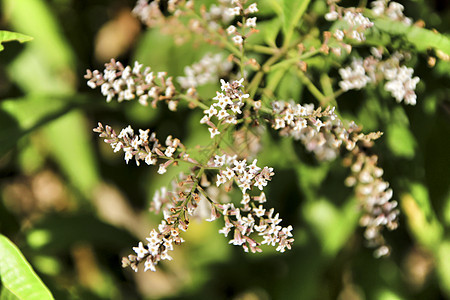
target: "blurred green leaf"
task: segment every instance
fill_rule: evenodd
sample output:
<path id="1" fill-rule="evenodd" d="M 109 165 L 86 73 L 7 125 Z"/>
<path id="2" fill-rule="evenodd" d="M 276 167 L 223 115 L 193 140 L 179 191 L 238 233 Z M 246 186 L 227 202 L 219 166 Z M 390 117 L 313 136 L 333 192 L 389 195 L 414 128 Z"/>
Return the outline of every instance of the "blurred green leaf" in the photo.
<path id="1" fill-rule="evenodd" d="M 323 198 L 306 203 L 303 209 L 303 214 L 305 219 L 311 226 L 322 246 L 322 249 L 325 255 L 334 256 L 344 245 L 357 226 L 359 213 L 356 208 L 356 201 L 352 200 L 347 202 L 344 207 L 340 209 L 328 200 Z"/>
<path id="2" fill-rule="evenodd" d="M 52 70 L 61 72 L 68 67 L 72 69 L 75 64 L 75 58 L 73 52 L 62 33 L 61 28 L 51 10 L 48 3 L 42 0 L 24 0 L 20 1 L 12 0 L 5 0 L 3 3 L 3 8 L 15 30 L 34 37 L 35 41 L 27 46 L 31 50 L 35 56 L 40 58 L 44 67 Z M 34 70 L 28 69 L 29 72 Z"/>
<path id="3" fill-rule="evenodd" d="M 21 252 L 7 237 L 0 235 L 0 277 L 3 288 L 2 291 L 1 299 L 11 299 L 38 300 L 53 299 L 53 296 L 41 280 L 36 274 Z"/>
<path id="4" fill-rule="evenodd" d="M 259 33 L 251 35 L 247 38 L 248 43 L 253 44 L 261 44 L 265 43 L 272 47 L 276 47 L 276 39 L 281 28 L 281 23 L 280 19 L 274 18 L 276 19 L 264 20 L 258 23 L 258 27 Z"/>
<path id="5" fill-rule="evenodd" d="M 410 159 L 414 157 L 415 153 L 416 142 L 413 135 L 409 129 L 405 124 L 389 124 L 386 130 L 386 137 L 388 145 L 391 150 L 396 156 L 408 158 Z"/>
<path id="6" fill-rule="evenodd" d="M 0 31 L 0 50 L 1 52 L 4 48 L 5 47 L 1 44 L 4 42 L 14 41 L 18 41 L 21 43 L 27 42 L 33 40 L 33 38 L 29 36 L 19 33 L 1 30 Z"/>
<path id="7" fill-rule="evenodd" d="M 439 275 L 440 283 L 442 288 L 448 297 L 450 297 L 450 242 L 448 239 L 440 245 L 437 252 L 437 271 Z"/>
<path id="8" fill-rule="evenodd" d="M 282 0 L 283 17 L 283 31 L 286 35 L 291 31 L 293 31 L 295 27 L 299 22 L 309 4 L 310 0 Z"/>
<path id="9" fill-rule="evenodd" d="M 441 241 L 443 232 L 442 226 L 437 219 L 431 204 L 426 187 L 418 183 L 414 183 L 409 185 L 410 194 L 401 195 L 401 207 L 407 218 L 409 228 L 417 241 L 422 245 L 433 251 L 438 247 Z"/>
<path id="10" fill-rule="evenodd" d="M 49 215 L 34 226 L 34 228 L 27 233 L 27 240 L 29 245 L 33 248 L 46 253 L 57 253 L 63 251 L 67 251 L 73 245 L 81 242 L 85 242 L 100 248 L 112 247 L 116 249 L 120 249 L 126 245 L 131 245 L 136 242 L 135 238 L 125 230 L 117 228 L 98 219 L 96 216 L 81 213 L 79 214 L 67 214 Z"/>
<path id="11" fill-rule="evenodd" d="M 33 96 L 24 98 L 10 99 L 6 99 L 0 103 L 0 157 L 14 146 L 22 137 L 48 123 L 58 118 L 68 112 L 72 106 L 68 103 L 57 97 L 51 96 Z"/>
<path id="12" fill-rule="evenodd" d="M 303 90 L 303 86 L 300 82 L 297 75 L 297 66 L 291 66 L 284 75 L 278 84 L 277 94 L 279 98 L 277 99 L 293 100 L 297 103 L 301 102 L 300 95 Z"/>
<path id="13" fill-rule="evenodd" d="M 259 28 L 260 32 L 264 35 L 264 41 L 270 46 L 276 47 L 276 39 L 280 29 L 281 29 L 281 24 L 280 20 L 275 18 L 269 21 L 261 22 L 260 21 L 262 28 Z M 260 26 L 259 24 L 258 22 L 258 26 Z"/>
<path id="14" fill-rule="evenodd" d="M 100 176 L 97 166 L 97 162 L 94 156 L 92 140 L 92 131 L 81 111 L 74 110 L 46 126 L 44 130 L 48 145 L 56 159 L 63 169 L 72 184 L 82 192 L 89 199 L 90 193 L 100 180 Z"/>
<path id="15" fill-rule="evenodd" d="M 26 49 L 9 67 L 10 76 L 26 91 L 30 94 L 42 93 L 42 92 L 62 94 L 70 97 L 74 92 L 75 82 L 75 57 L 69 44 L 61 31 L 61 27 L 46 1 L 36 0 L 15 1 L 7 0 L 3 2 L 4 9 L 10 14 L 13 27 L 22 32 L 30 34 L 36 38 L 35 42 L 29 45 Z M 94 185 L 100 180 L 90 140 L 90 134 L 91 130 L 80 112 L 73 112 L 48 125 L 45 129 L 46 141 L 52 154 L 73 184 L 87 198 Z M 37 106 L 41 105 L 42 110 L 52 109 L 46 106 L 45 99 L 40 98 L 40 103 L 34 104 Z"/>
<path id="16" fill-rule="evenodd" d="M 392 35 L 398 35 L 403 36 L 411 43 L 415 46 L 417 50 L 421 52 L 425 52 L 431 48 L 435 50 L 439 50 L 443 52 L 448 55 L 450 55 L 450 38 L 444 35 L 437 32 L 416 26 L 407 25 L 401 22 L 392 20 L 385 18 L 374 18 L 373 20 L 375 28 Z"/>

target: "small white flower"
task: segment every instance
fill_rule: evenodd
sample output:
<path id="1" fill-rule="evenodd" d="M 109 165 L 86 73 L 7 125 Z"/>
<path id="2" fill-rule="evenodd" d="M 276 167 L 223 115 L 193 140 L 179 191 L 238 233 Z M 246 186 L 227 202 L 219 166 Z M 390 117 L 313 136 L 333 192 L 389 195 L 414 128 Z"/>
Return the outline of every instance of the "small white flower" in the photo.
<path id="1" fill-rule="evenodd" d="M 144 247 L 142 242 L 139 242 L 138 247 L 133 247 L 133 249 L 137 255 L 137 256 L 139 256 L 137 257 L 142 259 L 148 252 L 148 250 Z"/>
<path id="2" fill-rule="evenodd" d="M 127 165 L 129 161 L 133 156 L 133 155 L 131 151 L 131 148 L 128 148 L 126 151 L 124 148 L 125 154 L 124 160 L 126 161 Z"/>
<path id="3" fill-rule="evenodd" d="M 275 125 L 274 129 L 277 129 L 275 130 L 282 128 L 286 127 L 285 126 L 285 121 L 283 119 L 279 118 L 275 119 Z"/>
<path id="4" fill-rule="evenodd" d="M 255 3 L 254 3 L 250 5 L 247 9 L 249 13 L 254 13 L 258 12 L 257 4 Z"/>
<path id="5" fill-rule="evenodd" d="M 234 160 L 236 161 L 233 162 L 235 166 L 232 170 L 236 171 L 238 173 L 243 173 L 245 172 L 246 164 L 246 159 L 245 159 L 241 161 Z"/>
<path id="6" fill-rule="evenodd" d="M 132 73 L 136 75 L 140 74 L 140 69 L 141 69 L 143 65 L 138 63 L 136 60 L 135 63 L 134 67 L 132 71 Z"/>
<path id="7" fill-rule="evenodd" d="M 232 40 L 233 41 L 235 45 L 239 45 L 239 46 L 243 44 L 243 40 L 242 36 L 238 35 L 237 35 L 233 37 Z"/>
<path id="8" fill-rule="evenodd" d="M 220 134 L 219 130 L 216 128 L 208 128 L 208 129 L 210 132 L 211 138 L 215 138 L 213 137 L 217 135 Z"/>
<path id="9" fill-rule="evenodd" d="M 254 27 L 252 28 L 256 27 L 256 22 L 257 18 L 255 17 L 251 18 L 248 18 L 246 21 L 246 26 L 249 27 Z"/>
<path id="10" fill-rule="evenodd" d="M 166 173 L 167 170 L 166 167 L 162 164 L 161 163 L 157 172 L 162 175 L 162 174 Z"/>
<path id="11" fill-rule="evenodd" d="M 250 201 L 250 196 L 248 194 L 244 194 L 243 197 L 242 201 L 240 203 L 244 205 L 249 203 Z"/>
<path id="12" fill-rule="evenodd" d="M 151 260 L 150 255 L 145 262 L 144 265 L 144 271 L 150 270 L 154 272 L 156 271 L 155 265 Z"/>
<path id="13" fill-rule="evenodd" d="M 204 116 L 203 117 L 200 121 L 200 124 L 204 124 L 208 122 L 209 120 L 210 122 L 210 118 L 206 115 Z"/>
<path id="14" fill-rule="evenodd" d="M 228 180 L 231 180 L 235 175 L 235 173 L 231 169 L 227 167 L 226 172 L 225 170 L 222 174 L 228 178 Z"/>
<path id="15" fill-rule="evenodd" d="M 176 149 L 173 147 L 169 147 L 171 146 L 167 147 L 165 151 L 165 155 L 168 157 L 172 157 L 172 156 Z"/>
<path id="16" fill-rule="evenodd" d="M 254 159 L 252 163 L 252 164 L 247 167 L 248 168 L 250 173 L 255 174 L 259 172 L 262 169 L 256 166 L 257 160 L 258 159 Z"/>
<path id="17" fill-rule="evenodd" d="M 219 186 L 222 184 L 226 183 L 227 179 L 226 176 L 218 174 L 217 173 L 217 178 L 216 185 Z"/>
<path id="18" fill-rule="evenodd" d="M 153 72 L 150 72 L 150 73 L 146 75 L 145 80 L 145 81 L 147 84 L 151 84 L 153 81 L 154 77 Z"/>
<path id="19" fill-rule="evenodd" d="M 227 34 L 230 35 L 236 32 L 237 30 L 235 26 L 231 25 L 227 28 Z"/>
<path id="20" fill-rule="evenodd" d="M 155 165 L 157 161 L 156 157 L 152 156 L 150 152 L 145 158 L 145 163 L 148 165 Z"/>
<path id="21" fill-rule="evenodd" d="M 221 155 L 223 156 L 216 155 L 214 160 L 214 164 L 219 167 L 223 166 L 225 162 L 226 158 L 226 155 Z"/>
<path id="22" fill-rule="evenodd" d="M 344 37 L 344 32 L 341 30 L 337 29 L 334 33 L 334 36 L 338 41 L 342 41 Z"/>
<path id="23" fill-rule="evenodd" d="M 122 75 L 121 75 L 124 80 L 125 78 L 125 80 L 129 78 L 131 74 L 131 68 L 132 67 L 128 66 L 122 71 Z"/>
<path id="24" fill-rule="evenodd" d="M 328 21 L 333 21 L 337 19 L 339 15 L 336 11 L 332 11 L 325 14 L 325 19 Z"/>
<path id="25" fill-rule="evenodd" d="M 240 9 L 237 5 L 236 7 L 230 8 L 228 10 L 228 14 L 232 16 L 236 16 L 240 15 Z"/>
<path id="26" fill-rule="evenodd" d="M 229 113 L 225 110 L 223 109 L 219 111 L 217 115 L 218 119 L 221 120 L 224 118 L 228 117 L 229 115 Z"/>
<path id="27" fill-rule="evenodd" d="M 258 205 L 260 206 L 257 208 L 253 208 L 253 212 L 254 211 L 256 216 L 259 217 L 260 217 L 264 216 L 265 212 L 265 210 L 262 205 Z"/>

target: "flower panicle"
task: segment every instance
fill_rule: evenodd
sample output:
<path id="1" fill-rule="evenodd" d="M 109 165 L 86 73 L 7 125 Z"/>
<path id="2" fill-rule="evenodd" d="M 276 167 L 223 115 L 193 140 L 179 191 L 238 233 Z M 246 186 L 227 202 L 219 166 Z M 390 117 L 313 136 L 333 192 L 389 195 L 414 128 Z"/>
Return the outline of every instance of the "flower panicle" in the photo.
<path id="1" fill-rule="evenodd" d="M 92 71 L 88 69 L 84 77 L 88 80 L 87 85 L 93 89 L 100 87 L 102 93 L 106 98 L 107 103 L 116 98 L 118 102 L 127 101 L 138 99 L 139 103 L 147 107 L 150 100 L 152 107 L 156 107 L 158 101 L 164 101 L 168 103 L 169 109 L 175 111 L 179 101 L 177 95 L 181 93 L 174 86 L 172 77 L 167 77 L 167 72 L 160 72 L 156 73 L 152 72 L 150 66 L 143 69 L 143 65 L 135 61 L 134 67 L 128 66 L 125 67 L 122 63 L 113 59 L 108 63 L 106 63 L 103 73 L 97 70 Z"/>
<path id="2" fill-rule="evenodd" d="M 350 164 L 351 174 L 345 181 L 346 185 L 354 187 L 358 199 L 359 199 L 363 214 L 360 220 L 360 225 L 365 228 L 364 236 L 367 242 L 369 247 L 376 248 L 373 254 L 377 257 L 389 255 L 390 249 L 385 240 L 382 233 L 383 229 L 394 230 L 398 227 L 398 217 L 400 212 L 398 208 L 398 201 L 392 200 L 393 194 L 393 190 L 389 187 L 389 183 L 382 179 L 383 169 L 377 166 L 378 157 L 375 155 L 368 155 L 364 152 L 360 151 L 348 157 L 347 164 Z"/>
<path id="3" fill-rule="evenodd" d="M 165 146 L 161 145 L 154 132 L 150 133 L 149 129 L 145 130 L 139 129 L 139 134 L 135 134 L 134 130 L 130 125 L 123 129 L 122 129 L 118 135 L 109 125 L 103 126 L 103 124 L 99 122 L 97 127 L 92 130 L 100 134 L 98 136 L 104 138 L 104 142 L 110 145 L 114 152 L 118 152 L 122 150 L 125 154 L 124 159 L 127 163 L 134 158 L 137 166 L 140 166 L 140 161 L 144 161 L 148 165 L 156 165 L 159 158 L 167 161 L 160 164 L 158 172 L 160 174 L 164 174 L 168 166 L 175 163 L 179 160 L 185 161 L 192 164 L 198 164 L 198 162 L 193 159 L 186 153 L 186 149 L 179 139 L 168 136 L 165 141 Z"/>

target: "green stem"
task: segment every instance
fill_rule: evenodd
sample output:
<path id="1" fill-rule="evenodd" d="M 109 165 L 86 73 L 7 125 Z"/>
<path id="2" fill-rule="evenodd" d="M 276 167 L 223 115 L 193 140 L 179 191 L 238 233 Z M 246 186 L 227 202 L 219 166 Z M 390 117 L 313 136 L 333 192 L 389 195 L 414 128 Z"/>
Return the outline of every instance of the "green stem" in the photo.
<path id="1" fill-rule="evenodd" d="M 301 70 L 298 70 L 297 72 L 299 77 L 302 82 L 319 102 L 321 106 L 326 105 L 327 101 L 328 103 L 327 97 L 322 94 L 322 93 Z"/>
<path id="2" fill-rule="evenodd" d="M 199 107 L 205 110 L 207 110 L 209 107 L 197 99 L 189 96 L 187 95 L 181 94 L 179 95 L 180 99 L 187 101 L 189 103 L 193 103 Z"/>
<path id="3" fill-rule="evenodd" d="M 261 45 L 247 45 L 249 44 L 245 45 L 246 50 L 253 51 L 259 53 L 273 55 L 279 51 L 277 48 L 263 46 Z"/>
<path id="4" fill-rule="evenodd" d="M 261 68 L 256 74 L 253 78 L 248 87 L 249 95 L 250 93 L 250 98 L 253 98 L 256 93 L 257 90 L 260 83 L 263 78 L 265 73 L 269 71 L 271 66 L 275 63 L 282 57 L 284 56 L 288 49 L 284 48 L 282 48 L 275 54 L 267 60 Z"/>
<path id="5" fill-rule="evenodd" d="M 270 68 L 271 70 L 288 65 L 295 64 L 303 60 L 305 60 L 321 52 L 319 51 L 321 50 L 312 50 L 314 51 L 310 51 L 298 56 L 292 57 L 276 64 L 275 64 Z"/>

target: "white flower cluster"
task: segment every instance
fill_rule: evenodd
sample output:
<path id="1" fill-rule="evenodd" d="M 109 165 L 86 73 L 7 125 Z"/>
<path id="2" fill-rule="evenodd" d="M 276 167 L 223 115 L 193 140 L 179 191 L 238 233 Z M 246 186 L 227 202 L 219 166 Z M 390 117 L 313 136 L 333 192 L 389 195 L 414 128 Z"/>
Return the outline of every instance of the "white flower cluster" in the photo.
<path id="1" fill-rule="evenodd" d="M 365 40 L 365 36 L 364 33 L 367 29 L 372 27 L 375 24 L 372 22 L 360 12 L 356 12 L 350 9 L 347 9 L 336 11 L 336 6 L 330 6 L 330 11 L 325 15 L 325 19 L 329 21 L 334 21 L 338 19 L 344 20 L 347 25 L 345 29 L 342 30 L 340 29 L 335 30 L 334 35 L 338 41 L 342 41 L 344 37 L 355 40 L 361 42 Z M 342 11 L 344 12 L 342 16 Z"/>
<path id="2" fill-rule="evenodd" d="M 414 105 L 416 104 L 417 96 L 415 93 L 415 89 L 420 80 L 417 76 L 413 77 L 414 70 L 405 66 L 394 66 L 385 65 L 383 68 L 384 74 L 387 81 L 385 85 L 385 89 L 391 93 L 392 97 L 394 97 L 399 104 L 403 100 L 405 104 Z"/>
<path id="3" fill-rule="evenodd" d="M 365 87 L 371 81 L 370 77 L 366 75 L 366 72 L 364 68 L 363 61 L 361 58 L 353 58 L 351 65 L 345 68 L 339 69 L 339 73 L 342 79 L 343 80 L 338 83 L 342 90 L 347 91 L 353 89 L 361 89 Z"/>
<path id="4" fill-rule="evenodd" d="M 132 11 L 132 14 L 139 18 L 143 23 L 150 27 L 151 27 L 157 24 L 164 16 L 160 10 L 158 1 L 153 1 L 149 3 L 148 4 L 148 0 L 138 0 L 135 6 Z"/>
<path id="5" fill-rule="evenodd" d="M 407 17 L 403 14 L 404 6 L 399 3 L 393 1 L 385 0 L 376 0 L 371 3 L 372 7 L 372 11 L 376 16 L 380 16 L 384 15 L 393 20 L 402 22 L 407 25 L 411 25 L 412 23 L 412 19 Z"/>
<path id="6" fill-rule="evenodd" d="M 247 191 L 252 189 L 255 185 L 259 190 L 263 190 L 263 189 L 274 174 L 273 172 L 273 168 L 267 167 L 261 168 L 256 165 L 257 159 L 253 160 L 252 164 L 247 164 L 246 159 L 238 161 L 235 156 L 229 156 L 225 154 L 221 156 L 216 155 L 214 161 L 209 164 L 210 166 L 223 168 L 217 176 L 216 186 L 219 186 L 228 182 L 228 181 L 235 180 L 245 197 Z"/>
<path id="7" fill-rule="evenodd" d="M 346 129 L 340 119 L 335 115 L 335 108 L 328 107 L 324 112 L 320 109 L 314 110 L 314 104 L 306 104 L 302 105 L 283 101 L 277 101 L 272 104 L 273 112 L 275 116 L 273 127 L 280 131 L 280 135 L 285 136 L 291 136 L 296 140 L 300 140 L 305 146 L 308 151 L 313 152 L 319 160 L 333 160 L 339 153 L 341 145 L 345 145 L 347 150 L 352 150 L 355 146 L 358 138 L 351 135 L 354 131 L 360 130 L 352 121 Z"/>
<path id="8" fill-rule="evenodd" d="M 175 110 L 177 103 L 173 98 L 177 92 L 172 82 L 172 77 L 167 77 L 166 72 L 159 72 L 155 75 L 148 66 L 142 71 L 142 65 L 136 61 L 133 68 L 129 66 L 124 67 L 121 63 L 112 59 L 110 63 L 105 64 L 105 69 L 102 74 L 100 71 L 96 70 L 92 72 L 88 69 L 85 78 L 88 79 L 87 85 L 93 89 L 101 86 L 101 93 L 106 96 L 107 103 L 116 97 L 119 102 L 126 100 L 132 100 L 138 98 L 140 103 L 146 106 L 149 99 L 153 99 L 152 105 L 156 106 L 157 101 L 164 100 L 168 102 L 170 110 Z M 159 84 L 154 80 L 158 78 Z"/>
<path id="9" fill-rule="evenodd" d="M 138 264 L 144 261 L 144 271 L 150 270 L 152 271 L 156 271 L 156 266 L 160 260 L 172 260 L 172 257 L 167 253 L 173 250 L 173 244 L 179 245 L 185 241 L 179 235 L 179 230 L 167 224 L 163 221 L 158 227 L 158 231 L 154 229 L 150 232 L 149 237 L 146 238 L 148 244 L 144 245 L 141 241 L 138 246 L 132 248 L 137 255 L 130 255 L 122 259 L 123 267 L 130 266 L 136 273 L 138 270 Z"/>
<path id="10" fill-rule="evenodd" d="M 394 192 L 389 187 L 389 183 L 382 179 L 383 169 L 376 166 L 377 160 L 377 156 L 369 156 L 362 152 L 357 155 L 355 160 L 351 166 L 352 174 L 346 180 L 347 186 L 355 186 L 357 196 L 360 200 L 365 214 L 360 218 L 360 225 L 366 228 L 364 236 L 369 241 L 369 246 L 379 248 L 374 252 L 377 257 L 389 254 L 389 249 L 386 245 L 381 232 L 384 226 L 392 231 L 398 227 L 398 219 L 399 211 L 397 208 L 398 202 L 391 200 Z"/>
<path id="11" fill-rule="evenodd" d="M 202 16 L 207 22 L 209 27 L 213 30 L 217 30 L 222 27 L 220 23 L 228 24 L 234 19 L 234 15 L 230 13 L 229 8 L 230 10 L 231 2 L 230 0 L 219 0 L 217 4 L 212 4 L 207 12 L 205 12 Z"/>
<path id="12" fill-rule="evenodd" d="M 262 205 L 256 206 L 247 211 L 240 209 L 229 203 L 220 206 L 225 220 L 225 226 L 218 232 L 223 234 L 227 237 L 233 227 L 234 228 L 233 239 L 229 241 L 230 244 L 242 246 L 245 252 L 250 251 L 254 253 L 263 251 L 258 247 L 262 244 L 277 246 L 276 251 L 285 252 L 286 248 L 290 249 L 294 240 L 292 237 L 292 226 L 283 227 L 278 224 L 283 220 L 279 218 L 279 213 L 274 215 L 274 209 L 266 210 Z M 263 241 L 259 243 L 249 236 L 254 233 L 263 237 Z M 251 197 L 255 200 L 259 202 L 265 201 L 265 197 L 262 193 L 263 196 L 255 197 Z M 251 202 L 250 195 L 245 201 Z"/>
<path id="13" fill-rule="evenodd" d="M 244 28 L 242 29 L 249 28 L 256 28 L 256 23 L 257 17 L 248 17 L 248 15 L 258 12 L 257 4 L 255 3 L 250 4 L 247 8 L 243 8 L 246 1 L 238 0 L 231 0 L 231 4 L 235 6 L 228 9 L 228 14 L 232 16 L 244 16 L 245 20 L 243 24 L 238 22 L 238 26 Z M 232 40 L 234 44 L 241 47 L 243 45 L 244 39 L 249 36 L 240 34 L 237 29 L 234 25 L 230 25 L 227 29 L 227 35 L 233 35 Z"/>
<path id="14" fill-rule="evenodd" d="M 108 125 L 104 126 L 100 123 L 98 123 L 98 127 L 92 131 L 99 133 L 99 137 L 105 137 L 104 141 L 109 144 L 113 148 L 115 153 L 121 150 L 125 153 L 124 158 L 127 164 L 134 157 L 137 165 L 139 166 L 142 159 L 147 165 L 156 165 L 158 158 L 167 159 L 165 163 L 160 164 L 158 172 L 160 174 L 164 174 L 168 166 L 174 162 L 175 155 L 174 153 L 181 147 L 183 151 L 176 155 L 186 161 L 192 163 L 197 163 L 184 152 L 185 147 L 179 139 L 168 136 L 165 141 L 166 147 L 163 147 L 159 142 L 154 132 L 150 134 L 150 129 L 145 130 L 139 129 L 139 134 L 135 134 L 133 129 L 129 126 L 121 130 L 119 135 Z"/>
<path id="15" fill-rule="evenodd" d="M 162 211 L 165 221 L 170 224 L 178 222 L 180 224 L 179 215 L 179 211 L 186 211 L 189 216 L 202 220 L 207 219 L 210 213 L 208 201 L 203 194 L 199 194 L 191 191 L 195 190 L 195 185 L 198 183 L 192 179 L 192 176 L 181 173 L 171 181 L 170 188 L 162 187 L 154 193 L 151 203 L 150 210 L 157 214 Z M 182 225 L 178 229 L 185 230 L 186 226 Z M 212 197 L 213 193 L 208 193 L 208 196 Z M 206 189 L 207 192 L 211 192 L 210 190 Z"/>
<path id="16" fill-rule="evenodd" d="M 420 80 L 417 76 L 413 77 L 414 69 L 399 65 L 401 61 L 405 58 L 403 54 L 396 52 L 388 59 L 383 61 L 381 51 L 375 48 L 371 48 L 373 55 L 367 57 L 363 60 L 354 58 L 350 66 L 339 69 L 339 73 L 342 79 L 338 84 L 344 92 L 353 89 L 360 89 L 364 87 L 369 83 L 374 83 L 378 80 L 383 79 L 387 81 L 384 87 L 386 91 L 390 92 L 397 102 L 403 101 L 407 104 L 412 105 L 416 105 L 417 96 L 415 93 L 415 89 Z"/>
<path id="17" fill-rule="evenodd" d="M 216 117 L 219 121 L 220 124 L 237 124 L 237 115 L 242 114 L 241 108 L 244 104 L 245 99 L 249 97 L 249 94 L 244 94 L 242 90 L 243 86 L 242 83 L 244 79 L 243 79 L 229 83 L 221 79 L 221 88 L 222 92 L 215 92 L 218 94 L 212 99 L 218 101 L 211 105 L 208 109 L 204 111 L 204 117 L 200 121 L 201 124 L 206 124 L 210 126 L 209 130 L 212 138 L 220 133 L 216 125 L 211 120 L 212 117 Z"/>
<path id="18" fill-rule="evenodd" d="M 209 83 L 217 82 L 220 75 L 224 75 L 230 71 L 232 67 L 232 63 L 225 59 L 224 59 L 222 54 L 215 54 L 207 53 L 202 57 L 200 61 L 196 63 L 191 66 L 186 66 L 184 70 L 185 76 L 177 77 L 177 80 L 184 89 L 187 89 L 191 87 L 195 87 L 203 85 Z"/>

